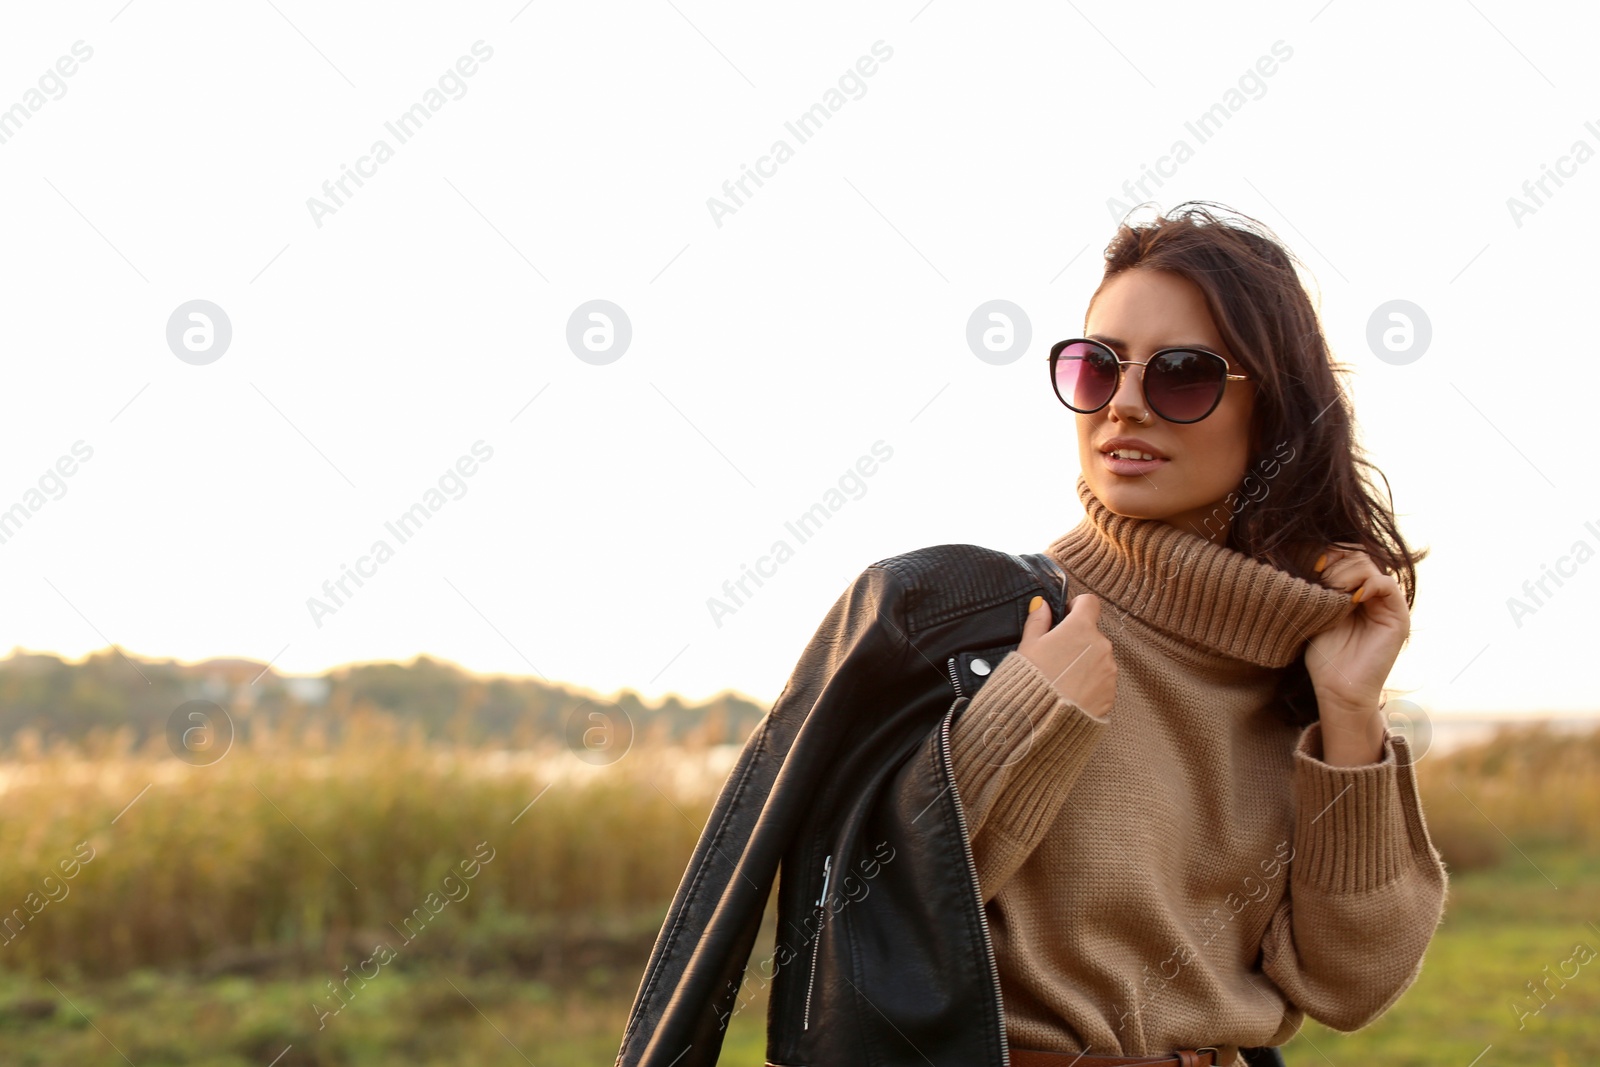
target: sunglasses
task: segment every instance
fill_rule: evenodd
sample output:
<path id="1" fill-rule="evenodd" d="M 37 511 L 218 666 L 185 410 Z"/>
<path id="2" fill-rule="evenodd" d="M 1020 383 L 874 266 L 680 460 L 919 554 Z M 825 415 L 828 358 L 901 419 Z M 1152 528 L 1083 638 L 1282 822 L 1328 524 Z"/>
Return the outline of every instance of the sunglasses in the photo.
<path id="1" fill-rule="evenodd" d="M 1120 387 L 1124 366 L 1143 365 L 1142 386 L 1146 407 L 1168 422 L 1193 423 L 1204 419 L 1218 406 L 1229 380 L 1251 380 L 1246 375 L 1229 373 L 1226 359 L 1217 353 L 1195 348 L 1171 348 L 1159 350 L 1145 362 L 1120 360 L 1106 344 L 1085 338 L 1058 341 L 1048 354 L 1051 381 L 1059 401 L 1073 411 L 1084 414 L 1096 413 L 1107 405 Z"/>

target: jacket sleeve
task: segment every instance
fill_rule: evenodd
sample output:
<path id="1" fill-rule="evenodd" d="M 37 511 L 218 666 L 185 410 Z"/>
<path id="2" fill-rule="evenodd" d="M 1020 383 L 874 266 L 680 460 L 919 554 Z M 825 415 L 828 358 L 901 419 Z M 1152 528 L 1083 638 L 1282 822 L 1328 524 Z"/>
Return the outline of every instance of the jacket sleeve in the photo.
<path id="1" fill-rule="evenodd" d="M 1333 1029 L 1348 1032 L 1367 1026 L 1391 1007 L 1419 975 L 1425 951 L 1442 917 L 1448 886 L 1447 872 L 1427 833 L 1409 745 L 1403 736 L 1387 732 L 1380 761 L 1366 765 L 1337 766 L 1324 763 L 1320 720 L 1305 728 L 1292 756 L 1295 823 L 1289 890 L 1269 923 L 1262 943 L 1262 968 L 1295 1007 Z"/>
<path id="2" fill-rule="evenodd" d="M 865 569 L 837 599 L 806 646 L 776 702 L 751 733 L 717 797 L 662 924 L 633 1001 L 615 1067 L 711 1067 L 717 1060 L 781 862 L 823 781 L 838 768 L 851 743 L 850 727 L 863 718 L 851 710 L 889 699 L 906 676 L 897 665 L 907 660 L 902 586 L 891 572 L 876 565 Z"/>
<path id="3" fill-rule="evenodd" d="M 951 752 L 956 785 L 964 807 L 984 903 L 994 899 L 1041 841 L 1097 744 L 1109 728 L 1109 719 L 1095 718 L 1058 692 L 1033 662 L 1014 650 L 1010 651 L 951 726 Z"/>

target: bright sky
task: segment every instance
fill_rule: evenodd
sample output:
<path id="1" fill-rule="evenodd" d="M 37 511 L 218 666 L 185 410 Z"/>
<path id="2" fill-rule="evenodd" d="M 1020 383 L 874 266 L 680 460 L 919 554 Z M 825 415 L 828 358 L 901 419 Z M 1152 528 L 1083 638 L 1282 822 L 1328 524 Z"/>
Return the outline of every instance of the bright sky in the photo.
<path id="1" fill-rule="evenodd" d="M 698 699 L 731 687 L 770 703 L 829 606 L 866 565 L 945 541 L 1036 551 L 1080 520 L 1073 417 L 1051 396 L 1043 363 L 1051 341 L 1078 332 L 1115 214 L 1137 200 L 1217 199 L 1271 225 L 1311 268 L 1337 358 L 1356 368 L 1355 403 L 1367 446 L 1391 482 L 1407 536 L 1434 551 L 1422 565 L 1412 640 L 1390 681 L 1432 713 L 1593 710 L 1600 528 L 1588 398 L 1600 137 L 1593 9 L 1566 7 L 1559 22 L 1524 4 L 1408 5 L 1249 3 L 1194 19 L 1192 5 L 806 5 L 803 17 L 732 3 L 639 3 L 620 16 L 611 8 L 507 2 L 426 8 L 104 3 L 18 7 L 0 43 L 0 163 L 8 394 L 0 435 L 0 509 L 22 505 L 0 544 L 0 644 L 77 656 L 112 642 L 144 657 L 258 657 L 291 674 L 427 652 L 477 670 Z M 1016 360 L 996 366 L 968 347 L 968 319 L 997 299 L 1022 309 L 1032 336 Z M 1379 358 L 1368 340 L 1369 319 L 1397 299 L 1422 309 L 1432 341 L 1408 363 Z M 622 309 L 632 336 L 610 363 L 569 342 L 592 300 Z M 717 620 L 708 602 L 782 538 L 795 550 L 738 610 Z M 232 331 L 225 351 L 185 349 L 195 300 L 220 307 Z M 841 507 L 803 544 L 786 528 L 844 480 Z M 330 614 L 307 607 L 347 566 L 368 572 Z M 386 526 L 437 489 L 436 510 L 403 540 Z M 1523 587 L 1559 570 L 1535 605 Z M 380 538 L 393 554 L 360 563 Z"/>

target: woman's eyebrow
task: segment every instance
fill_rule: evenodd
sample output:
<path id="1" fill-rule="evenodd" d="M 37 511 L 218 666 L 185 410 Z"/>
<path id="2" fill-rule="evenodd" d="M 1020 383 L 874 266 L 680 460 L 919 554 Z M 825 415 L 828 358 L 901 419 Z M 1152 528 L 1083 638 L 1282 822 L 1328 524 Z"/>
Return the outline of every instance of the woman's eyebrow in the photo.
<path id="1" fill-rule="evenodd" d="M 1128 348 L 1126 341 L 1100 334 L 1085 334 L 1088 339 L 1095 340 L 1114 348 Z M 1211 352 L 1217 351 L 1208 344 L 1195 342 L 1158 346 L 1160 348 L 1195 348 Z"/>

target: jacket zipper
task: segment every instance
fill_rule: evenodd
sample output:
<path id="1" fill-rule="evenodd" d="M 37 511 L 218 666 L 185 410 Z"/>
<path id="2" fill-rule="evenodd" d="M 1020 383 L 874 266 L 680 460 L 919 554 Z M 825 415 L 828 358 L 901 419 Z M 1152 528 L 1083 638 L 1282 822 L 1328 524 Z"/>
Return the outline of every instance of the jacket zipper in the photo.
<path id="1" fill-rule="evenodd" d="M 977 901 L 981 927 L 990 973 L 992 990 L 1000 1031 L 1001 1067 L 1010 1067 L 1008 1039 L 997 964 L 986 913 L 982 899 L 981 886 L 977 877 L 975 859 L 971 846 L 964 806 L 955 780 L 951 750 L 951 730 L 954 708 L 946 713 L 941 725 L 941 747 L 944 770 L 955 802 L 972 890 Z M 949 667 L 955 680 L 955 659 L 951 658 Z"/>
<path id="2" fill-rule="evenodd" d="M 812 965 L 809 973 L 803 1020 L 803 1030 L 809 1028 L 809 1016 L 820 948 L 822 924 L 826 916 L 825 902 L 827 895 L 827 886 L 831 870 L 831 854 L 825 858 L 824 875 L 821 895 L 817 901 L 818 915 L 818 923 L 814 941 Z"/>
<path id="3" fill-rule="evenodd" d="M 947 667 L 956 693 L 958 697 L 965 696 L 964 691 L 960 681 L 956 657 L 953 656 L 948 659 Z"/>

